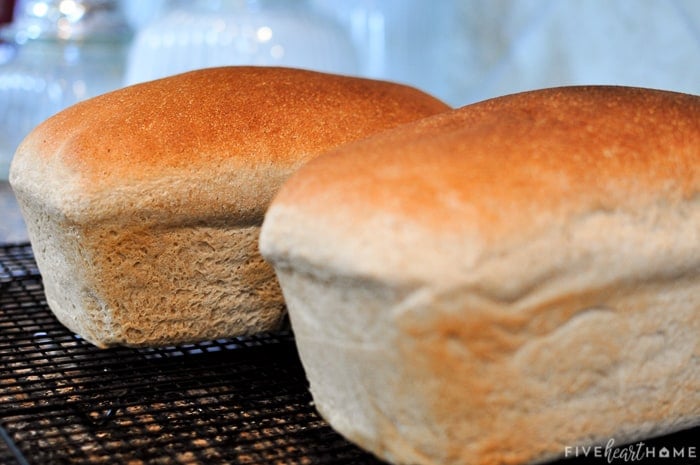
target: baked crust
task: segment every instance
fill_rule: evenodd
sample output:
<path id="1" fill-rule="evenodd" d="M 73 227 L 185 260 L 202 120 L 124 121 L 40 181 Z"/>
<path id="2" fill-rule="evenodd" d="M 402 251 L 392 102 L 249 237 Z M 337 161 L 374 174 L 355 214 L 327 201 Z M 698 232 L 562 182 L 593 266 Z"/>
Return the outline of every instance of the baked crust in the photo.
<path id="1" fill-rule="evenodd" d="M 269 202 L 283 181 L 297 168 L 324 151 L 360 137 L 448 109 L 442 102 L 416 89 L 394 83 L 285 68 L 249 67 L 225 67 L 199 70 L 124 88 L 77 104 L 44 121 L 20 144 L 11 166 L 10 180 L 24 215 L 51 309 L 66 326 L 97 345 L 165 345 L 277 329 L 284 319 L 284 303 L 272 268 L 262 260 L 257 247 L 258 230 Z"/>
<path id="2" fill-rule="evenodd" d="M 273 193 L 282 179 L 305 162 L 326 150 L 345 142 L 447 109 L 445 104 L 417 89 L 393 83 L 286 68 L 262 67 L 222 67 L 194 71 L 128 87 L 81 102 L 53 116 L 41 124 L 22 142 L 13 160 L 12 187 L 22 194 L 42 197 L 41 201 L 77 215 L 88 208 L 90 216 L 123 214 L 115 204 L 122 203 L 135 210 L 159 210 L 170 216 L 172 209 L 207 211 L 214 215 L 228 215 L 233 208 L 240 217 L 260 220 Z M 182 193 L 168 191 L 168 184 L 182 180 L 207 179 L 207 182 L 194 183 Z M 108 198 L 102 206 L 100 201 L 115 189 L 130 199 Z"/>
<path id="3" fill-rule="evenodd" d="M 301 356 L 319 412 L 342 434 L 387 460 L 403 464 L 518 464 L 542 462 L 563 455 L 567 446 L 630 442 L 700 424 L 700 247 L 700 97 L 646 89 L 596 86 L 547 89 L 501 97 L 437 115 L 347 145 L 310 162 L 289 179 L 270 206 L 261 231 L 261 251 L 278 273 Z"/>

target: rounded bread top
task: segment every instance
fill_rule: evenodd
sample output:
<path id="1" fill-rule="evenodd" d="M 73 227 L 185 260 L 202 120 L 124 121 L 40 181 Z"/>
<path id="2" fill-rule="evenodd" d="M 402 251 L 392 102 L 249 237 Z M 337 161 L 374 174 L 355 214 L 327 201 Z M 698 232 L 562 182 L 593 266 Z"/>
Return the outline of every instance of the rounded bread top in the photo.
<path id="1" fill-rule="evenodd" d="M 127 87 L 78 103 L 47 119 L 28 135 L 18 149 L 13 162 L 13 186 L 41 190 L 45 180 L 53 181 L 59 178 L 65 194 L 71 185 L 82 195 L 172 177 L 195 177 L 202 174 L 215 178 L 220 173 L 266 171 L 284 173 L 328 149 L 348 141 L 422 117 L 449 109 L 447 105 L 419 90 L 395 83 L 288 68 L 234 66 L 198 70 Z M 253 190 L 259 186 L 257 182 L 250 186 Z"/>
<path id="2" fill-rule="evenodd" d="M 395 274 L 415 272 L 415 277 L 471 269 L 487 255 L 495 257 L 518 250 L 531 239 L 571 228 L 577 219 L 601 212 L 645 211 L 645 207 L 662 205 L 671 209 L 697 195 L 700 188 L 700 97 L 658 90 L 609 86 L 577 86 L 538 90 L 495 98 L 436 115 L 347 145 L 314 160 L 292 176 L 277 195 L 266 215 L 261 237 L 262 254 L 274 262 L 304 261 L 348 271 L 382 274 L 393 269 Z M 556 240 L 567 241 L 565 233 Z M 604 239 L 589 237 L 592 242 Z"/>

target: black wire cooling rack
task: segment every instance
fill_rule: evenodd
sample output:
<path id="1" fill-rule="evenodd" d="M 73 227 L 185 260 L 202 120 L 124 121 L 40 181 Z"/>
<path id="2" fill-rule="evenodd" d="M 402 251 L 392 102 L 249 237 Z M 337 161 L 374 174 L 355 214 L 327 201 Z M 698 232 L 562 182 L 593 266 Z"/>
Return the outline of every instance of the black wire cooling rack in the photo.
<path id="1" fill-rule="evenodd" d="M 41 279 L 29 244 L 0 245 L 0 465 L 120 464 L 133 465 L 172 464 L 382 464 L 345 440 L 329 427 L 315 411 L 291 333 L 285 332 L 156 349 L 98 349 L 70 332 L 55 319 L 45 303 Z M 647 442 L 657 447 L 678 445 L 687 449 L 698 442 L 699 428 Z M 580 457 L 559 462 L 569 464 L 608 463 L 603 457 L 591 460 Z M 672 463 L 700 463 L 688 457 Z"/>
<path id="2" fill-rule="evenodd" d="M 288 463 L 309 464 L 376 464 L 380 463 L 339 436 L 319 417 L 313 406 L 291 333 L 286 332 L 156 349 L 98 349 L 67 330 L 54 318 L 45 303 L 42 284 L 29 244 L 0 246 L 0 464 L 208 464 L 233 463 L 256 464 Z"/>

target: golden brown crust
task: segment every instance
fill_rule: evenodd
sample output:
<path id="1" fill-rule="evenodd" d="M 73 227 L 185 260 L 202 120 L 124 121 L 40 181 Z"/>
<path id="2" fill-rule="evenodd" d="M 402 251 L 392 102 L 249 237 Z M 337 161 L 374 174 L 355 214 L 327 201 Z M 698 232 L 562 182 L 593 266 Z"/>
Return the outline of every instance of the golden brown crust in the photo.
<path id="1" fill-rule="evenodd" d="M 413 88 L 392 83 L 285 68 L 253 67 L 223 67 L 195 71 L 121 89 L 78 104 L 54 116 L 38 127 L 19 150 L 20 156 L 25 153 L 39 154 L 43 162 L 59 162 L 79 176 L 84 188 L 96 189 L 122 184 L 126 178 L 135 181 L 159 177 L 169 171 L 184 172 L 202 166 L 209 167 L 231 163 L 246 167 L 265 165 L 291 166 L 340 143 L 423 116 L 446 110 L 445 104 Z"/>
<path id="2" fill-rule="evenodd" d="M 497 98 L 431 117 L 344 147 L 309 164 L 288 182 L 274 202 L 279 205 L 293 205 L 312 216 L 323 212 L 329 204 L 342 206 L 336 215 L 364 217 L 370 214 L 399 216 L 439 233 L 477 233 L 488 242 L 522 234 L 555 218 L 564 219 L 593 210 L 621 209 L 665 196 L 671 204 L 693 195 L 700 189 L 700 96 L 626 87 L 593 86 L 548 89 Z"/>
<path id="3" fill-rule="evenodd" d="M 36 128 L 19 147 L 11 166 L 10 181 L 22 207 L 51 308 L 65 325 L 97 345 L 156 345 L 225 337 L 277 329 L 284 315 L 283 299 L 271 267 L 261 259 L 257 246 L 258 233 L 265 209 L 283 181 L 298 167 L 326 150 L 359 137 L 448 109 L 445 104 L 416 89 L 392 83 L 284 68 L 228 67 L 200 70 L 125 88 L 78 104 L 55 115 Z"/>
<path id="4" fill-rule="evenodd" d="M 344 146 L 309 163 L 288 181 L 269 208 L 260 235 L 260 250 L 276 269 L 316 407 L 338 432 L 394 464 L 536 464 L 564 456 L 566 447 L 632 443 L 700 424 L 700 360 L 697 341 L 700 321 L 700 97 L 633 88 L 575 87 L 544 90 L 502 97 L 429 118 Z"/>

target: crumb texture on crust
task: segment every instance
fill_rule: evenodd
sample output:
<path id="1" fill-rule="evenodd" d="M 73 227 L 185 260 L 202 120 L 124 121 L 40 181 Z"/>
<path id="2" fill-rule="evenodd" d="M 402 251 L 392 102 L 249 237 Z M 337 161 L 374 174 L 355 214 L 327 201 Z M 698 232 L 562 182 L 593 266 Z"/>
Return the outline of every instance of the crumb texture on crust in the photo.
<path id="1" fill-rule="evenodd" d="M 286 309 L 273 268 L 262 259 L 258 250 L 259 226 L 236 228 L 223 224 L 159 225 L 145 224 L 140 227 L 125 228 L 118 224 L 87 225 L 70 223 L 53 215 L 36 215 L 37 208 L 28 225 L 39 248 L 35 255 L 43 277 L 48 304 L 59 320 L 67 327 L 99 347 L 118 346 L 161 346 L 279 329 L 285 320 Z"/>

